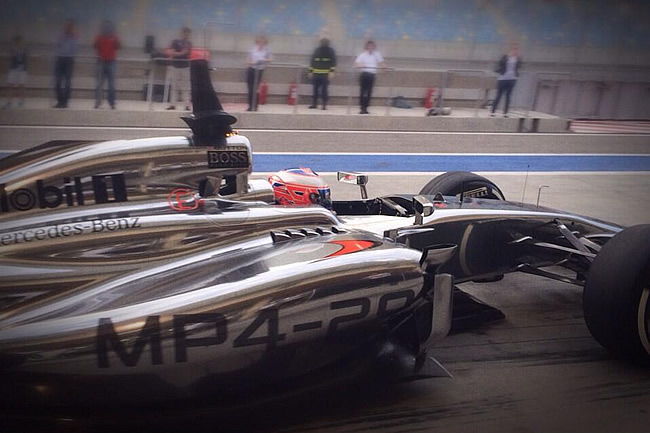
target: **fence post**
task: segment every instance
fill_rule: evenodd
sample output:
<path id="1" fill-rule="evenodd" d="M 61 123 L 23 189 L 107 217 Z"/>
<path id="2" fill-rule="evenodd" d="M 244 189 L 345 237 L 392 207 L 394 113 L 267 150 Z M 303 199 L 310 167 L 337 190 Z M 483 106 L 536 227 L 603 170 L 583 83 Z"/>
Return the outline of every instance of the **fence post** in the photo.
<path id="1" fill-rule="evenodd" d="M 444 92 L 449 82 L 449 78 L 450 72 L 451 71 L 447 70 L 441 75 L 440 81 L 441 83 L 439 86 L 439 94 L 437 102 L 437 108 L 441 108 L 443 107 L 444 99 Z"/>
<path id="2" fill-rule="evenodd" d="M 579 113 L 580 107 L 580 103 L 582 98 L 585 81 L 581 80 L 576 82 L 578 86 L 577 91 L 578 93 L 576 97 L 575 102 L 573 105 L 573 110 L 570 117 L 575 117 L 575 115 Z"/>
<path id="3" fill-rule="evenodd" d="M 352 81 L 355 74 L 355 70 L 354 65 L 353 66 L 348 74 L 348 84 L 347 82 L 348 94 L 347 103 L 346 114 L 349 115 L 351 114 L 352 92 Z"/>
<path id="4" fill-rule="evenodd" d="M 169 95 L 170 91 L 170 75 L 169 73 L 171 65 L 166 65 L 165 73 L 165 77 L 163 93 L 163 101 L 161 102 L 166 103 L 169 99 L 170 101 Z M 172 99 L 171 99 L 172 102 L 174 100 Z M 172 97 L 173 98 L 173 94 Z"/>
<path id="5" fill-rule="evenodd" d="M 620 101 L 621 103 L 622 94 L 623 82 L 621 81 L 617 81 L 616 92 L 616 96 L 614 105 L 613 110 L 614 108 L 614 112 L 612 117 L 618 120 L 621 118 L 620 109 Z"/>
<path id="6" fill-rule="evenodd" d="M 251 111 L 257 111 L 258 97 L 258 93 L 259 89 L 258 88 L 259 84 L 260 72 L 257 68 L 254 67 L 255 65 L 253 67 L 253 71 L 254 79 L 252 90 Z"/>
<path id="7" fill-rule="evenodd" d="M 302 66 L 297 64 L 296 69 L 296 97 L 294 106 L 293 110 L 293 114 L 297 114 L 298 113 L 298 109 L 300 94 L 300 90 L 301 74 Z"/>
<path id="8" fill-rule="evenodd" d="M 530 118 L 530 111 L 533 111 L 536 101 L 537 97 L 538 81 L 538 74 L 534 73 L 532 81 L 532 92 L 529 93 L 528 102 L 525 116 L 526 118 Z"/>
<path id="9" fill-rule="evenodd" d="M 476 93 L 478 93 L 475 107 L 474 118 L 478 117 L 478 113 L 480 105 L 481 100 L 482 86 L 483 88 L 484 84 L 485 72 L 483 71 L 481 72 L 480 73 L 481 85 L 481 89 Z"/>
<path id="10" fill-rule="evenodd" d="M 390 78 L 389 83 L 390 83 L 388 96 L 385 115 L 390 117 L 391 106 L 391 102 L 393 90 L 394 83 L 393 78 L 394 80 L 394 75 L 390 69 L 385 69 L 385 71 L 389 74 Z"/>
<path id="11" fill-rule="evenodd" d="M 149 63 L 150 66 L 148 79 L 147 98 L 148 105 L 149 111 L 153 111 L 153 94 L 154 76 L 155 60 L 151 59 Z"/>

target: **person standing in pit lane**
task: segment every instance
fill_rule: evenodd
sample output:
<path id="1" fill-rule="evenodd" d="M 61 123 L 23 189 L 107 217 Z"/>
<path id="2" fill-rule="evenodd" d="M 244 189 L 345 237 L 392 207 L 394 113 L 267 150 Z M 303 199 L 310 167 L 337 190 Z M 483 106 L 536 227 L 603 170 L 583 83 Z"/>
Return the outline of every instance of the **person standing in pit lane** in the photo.
<path id="1" fill-rule="evenodd" d="M 101 106 L 103 98 L 103 87 L 104 79 L 108 80 L 108 99 L 111 109 L 115 109 L 116 95 L 115 86 L 116 64 L 116 52 L 122 47 L 119 39 L 115 33 L 113 23 L 106 19 L 102 24 L 100 34 L 95 38 L 94 47 L 97 53 L 97 72 L 96 95 L 95 110 Z"/>
<path id="2" fill-rule="evenodd" d="M 522 60 L 519 54 L 519 45 L 515 43 L 516 44 L 512 44 L 508 54 L 505 55 L 499 60 L 496 71 L 499 75 L 497 82 L 497 94 L 492 106 L 491 116 L 495 117 L 495 112 L 503 94 L 505 96 L 504 117 L 508 117 L 508 112 L 510 104 L 510 97 L 519 76 L 519 70 L 522 64 Z"/>
<path id="3" fill-rule="evenodd" d="M 258 98 L 253 96 L 257 93 L 265 67 L 268 63 L 272 62 L 272 55 L 268 45 L 268 41 L 265 37 L 260 35 L 255 38 L 256 45 L 250 52 L 247 58 L 248 69 L 247 70 L 248 102 L 248 107 L 247 111 L 257 111 L 258 103 Z"/>
<path id="4" fill-rule="evenodd" d="M 10 68 L 8 74 L 8 88 L 7 101 L 2 108 L 5 109 L 11 108 L 13 97 L 18 98 L 18 107 L 23 107 L 25 98 L 25 87 L 27 76 L 27 52 L 21 35 L 16 35 L 12 40 L 10 48 Z"/>
<path id="5" fill-rule="evenodd" d="M 58 40 L 56 44 L 55 79 L 55 88 L 57 103 L 53 108 L 67 108 L 71 92 L 71 84 L 74 65 L 74 60 L 77 50 L 77 34 L 74 20 L 66 19 L 64 26 L 64 31 Z"/>
<path id="6" fill-rule="evenodd" d="M 326 36 L 320 37 L 320 45 L 315 50 L 312 56 L 309 72 L 309 76 L 312 80 L 313 84 L 313 88 L 312 105 L 308 108 L 313 109 L 317 109 L 318 97 L 320 93 L 322 102 L 322 110 L 326 110 L 328 99 L 328 91 L 329 81 L 333 78 L 336 65 L 336 55 L 334 50 L 330 45 L 330 39 Z"/>
<path id="7" fill-rule="evenodd" d="M 173 60 L 167 68 L 170 81 L 170 89 L 169 93 L 170 105 L 166 110 L 175 110 L 175 100 L 185 105 L 185 110 L 190 112 L 189 102 L 190 98 L 189 94 L 190 80 L 190 57 L 192 49 L 192 44 L 190 40 L 191 31 L 189 27 L 184 27 L 181 31 L 181 38 L 173 40 L 168 50 L 168 56 Z"/>
<path id="8" fill-rule="evenodd" d="M 376 49 L 376 45 L 374 41 L 370 40 L 365 43 L 365 51 L 358 55 L 355 61 L 355 67 L 361 69 L 360 82 L 360 106 L 361 110 L 359 114 L 369 114 L 368 109 L 371 100 L 372 92 L 377 72 L 377 67 L 386 67 L 383 56 Z"/>

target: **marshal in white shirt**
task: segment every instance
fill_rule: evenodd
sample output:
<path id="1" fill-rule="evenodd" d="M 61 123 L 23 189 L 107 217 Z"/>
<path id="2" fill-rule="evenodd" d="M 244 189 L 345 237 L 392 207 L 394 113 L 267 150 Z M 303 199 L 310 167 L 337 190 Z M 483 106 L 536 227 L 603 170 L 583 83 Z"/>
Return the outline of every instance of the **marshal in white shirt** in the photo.
<path id="1" fill-rule="evenodd" d="M 377 66 L 384 67 L 384 59 L 382 55 L 377 51 L 370 51 L 366 50 L 357 56 L 355 60 L 355 66 L 362 68 L 362 72 L 368 72 L 373 74 L 377 73 Z"/>
<path id="2" fill-rule="evenodd" d="M 261 47 L 257 45 L 249 51 L 248 61 L 249 65 L 254 68 L 258 70 L 265 70 L 266 64 L 272 60 L 272 55 L 270 49 L 265 45 Z"/>

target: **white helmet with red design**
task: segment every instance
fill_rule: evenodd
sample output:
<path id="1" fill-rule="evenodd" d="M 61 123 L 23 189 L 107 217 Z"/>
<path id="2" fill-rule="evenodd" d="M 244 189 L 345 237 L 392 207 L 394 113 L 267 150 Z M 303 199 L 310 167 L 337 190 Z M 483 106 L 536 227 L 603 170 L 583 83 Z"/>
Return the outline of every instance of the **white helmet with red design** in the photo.
<path id="1" fill-rule="evenodd" d="M 332 208 L 331 195 L 330 189 L 326 182 L 320 178 L 318 174 L 308 168 L 294 168 L 282 170 L 268 177 L 268 179 L 273 189 L 276 202 L 283 205 L 305 205 L 318 204 L 330 209 Z"/>

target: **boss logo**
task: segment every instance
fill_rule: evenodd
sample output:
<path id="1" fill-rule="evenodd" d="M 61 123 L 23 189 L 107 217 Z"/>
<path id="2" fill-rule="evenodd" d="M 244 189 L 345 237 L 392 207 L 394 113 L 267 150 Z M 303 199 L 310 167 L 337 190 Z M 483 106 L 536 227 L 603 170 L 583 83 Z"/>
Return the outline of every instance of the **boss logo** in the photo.
<path id="1" fill-rule="evenodd" d="M 64 203 L 68 206 L 85 205 L 84 189 L 81 177 L 64 177 L 62 187 L 47 185 L 41 180 L 37 180 L 34 189 L 22 188 L 7 194 L 6 184 L 0 184 L 0 212 L 5 213 L 13 210 L 22 211 L 27 211 L 37 207 L 41 209 L 56 208 Z M 127 201 L 127 192 L 124 174 L 112 174 L 110 175 L 96 175 L 91 177 L 92 193 L 96 204 Z"/>
<path id="2" fill-rule="evenodd" d="M 208 167 L 211 168 L 247 168 L 249 165 L 248 151 L 244 150 L 218 150 L 216 151 L 208 151 L 207 155 Z"/>

